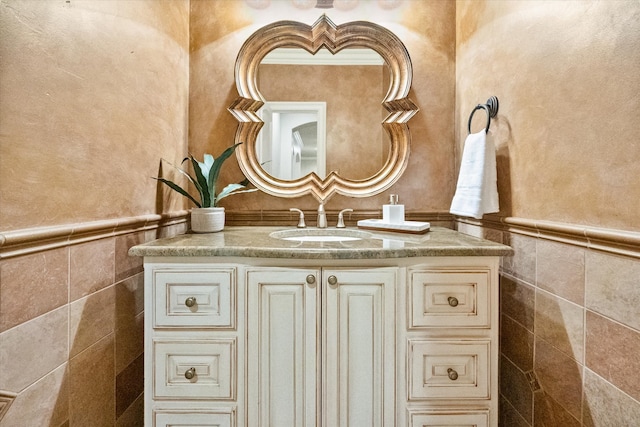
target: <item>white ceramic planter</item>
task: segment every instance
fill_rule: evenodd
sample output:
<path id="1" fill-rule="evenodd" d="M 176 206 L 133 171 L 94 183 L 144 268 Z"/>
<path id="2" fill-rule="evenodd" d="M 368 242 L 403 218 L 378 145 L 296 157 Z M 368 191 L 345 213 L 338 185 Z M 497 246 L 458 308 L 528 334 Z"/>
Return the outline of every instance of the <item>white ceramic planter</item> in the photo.
<path id="1" fill-rule="evenodd" d="M 223 207 L 214 207 L 210 208 L 193 208 L 191 212 L 191 228 L 194 233 L 207 233 L 218 232 L 224 229 L 225 221 L 225 212 Z"/>

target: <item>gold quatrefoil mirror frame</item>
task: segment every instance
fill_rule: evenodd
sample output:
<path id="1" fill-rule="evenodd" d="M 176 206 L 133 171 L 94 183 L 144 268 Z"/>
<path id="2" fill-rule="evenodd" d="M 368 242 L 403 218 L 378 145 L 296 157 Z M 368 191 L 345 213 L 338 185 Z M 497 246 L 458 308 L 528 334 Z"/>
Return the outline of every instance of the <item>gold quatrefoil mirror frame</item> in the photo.
<path id="1" fill-rule="evenodd" d="M 248 38 L 240 49 L 235 66 L 235 81 L 239 96 L 228 109 L 239 122 L 235 137 L 235 143 L 243 142 L 236 151 L 238 163 L 246 178 L 259 189 L 271 195 L 282 197 L 298 197 L 308 194 L 312 195 L 323 204 L 335 193 L 353 197 L 368 197 L 384 191 L 400 178 L 408 163 L 411 138 L 407 122 L 418 110 L 417 106 L 407 97 L 411 87 L 412 75 L 412 64 L 405 46 L 395 34 L 385 28 L 371 22 L 357 21 L 336 26 L 329 18 L 323 15 L 312 26 L 292 21 L 279 21 L 261 28 Z M 390 79 L 388 92 L 381 102 L 388 114 L 381 124 L 389 138 L 389 151 L 386 161 L 378 172 L 366 179 L 356 180 L 343 177 L 333 170 L 323 178 L 312 172 L 298 179 L 290 180 L 275 178 L 262 168 L 256 152 L 256 141 L 264 123 L 257 113 L 266 101 L 258 88 L 258 70 L 262 60 L 271 50 L 282 48 L 302 48 L 314 56 L 322 47 L 334 54 L 345 48 L 368 48 L 378 53 L 387 65 Z"/>

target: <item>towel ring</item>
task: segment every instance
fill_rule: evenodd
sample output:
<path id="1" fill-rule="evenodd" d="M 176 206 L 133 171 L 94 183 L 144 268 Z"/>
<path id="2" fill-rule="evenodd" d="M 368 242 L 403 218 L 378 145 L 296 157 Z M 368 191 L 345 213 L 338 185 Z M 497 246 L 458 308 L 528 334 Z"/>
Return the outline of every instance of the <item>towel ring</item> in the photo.
<path id="1" fill-rule="evenodd" d="M 499 106 L 499 102 L 497 96 L 492 96 L 488 99 L 486 104 L 478 104 L 472 111 L 469 117 L 468 124 L 468 133 L 471 134 L 471 124 L 473 116 L 477 110 L 482 109 L 486 110 L 487 116 L 487 121 L 485 129 L 486 134 L 490 128 L 491 118 L 496 116 L 498 111 Z"/>

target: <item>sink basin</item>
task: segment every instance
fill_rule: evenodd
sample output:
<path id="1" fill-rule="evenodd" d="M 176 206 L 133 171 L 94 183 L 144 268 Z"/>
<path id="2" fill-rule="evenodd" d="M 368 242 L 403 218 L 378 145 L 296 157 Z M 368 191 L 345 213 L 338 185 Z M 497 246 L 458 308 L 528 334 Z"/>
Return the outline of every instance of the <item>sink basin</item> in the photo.
<path id="1" fill-rule="evenodd" d="M 363 239 L 367 239 L 371 237 L 371 233 L 356 230 L 340 229 L 293 229 L 291 230 L 287 230 L 277 231 L 270 234 L 270 237 L 283 240 L 305 242 L 338 242 L 359 240 Z"/>

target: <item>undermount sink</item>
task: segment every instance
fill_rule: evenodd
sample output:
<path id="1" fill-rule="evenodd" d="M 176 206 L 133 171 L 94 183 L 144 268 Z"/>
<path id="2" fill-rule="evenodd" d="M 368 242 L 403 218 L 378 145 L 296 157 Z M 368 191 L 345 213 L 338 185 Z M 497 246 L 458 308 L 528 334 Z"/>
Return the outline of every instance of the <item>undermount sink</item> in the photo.
<path id="1" fill-rule="evenodd" d="M 333 242 L 352 241 L 356 240 L 367 239 L 371 237 L 371 233 L 356 230 L 340 229 L 293 229 L 291 230 L 287 230 L 277 231 L 270 234 L 270 237 L 283 240 L 305 242 Z"/>

